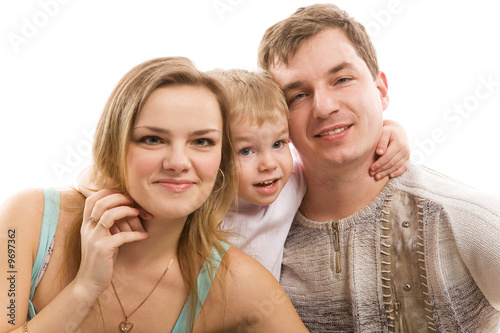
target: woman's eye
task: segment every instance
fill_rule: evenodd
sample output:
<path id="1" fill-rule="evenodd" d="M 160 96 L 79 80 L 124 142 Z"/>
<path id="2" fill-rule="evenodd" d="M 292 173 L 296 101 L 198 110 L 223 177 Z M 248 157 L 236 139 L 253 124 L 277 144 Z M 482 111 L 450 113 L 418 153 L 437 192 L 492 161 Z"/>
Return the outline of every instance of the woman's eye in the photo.
<path id="1" fill-rule="evenodd" d="M 195 144 L 198 146 L 203 146 L 201 147 L 208 146 L 213 146 L 215 144 L 213 140 L 205 138 L 200 138 L 202 139 L 197 139 L 195 140 Z"/>
<path id="2" fill-rule="evenodd" d="M 249 148 L 244 148 L 240 150 L 237 152 L 241 155 L 245 155 L 244 156 L 250 155 L 253 151 Z"/>
<path id="3" fill-rule="evenodd" d="M 153 136 L 146 136 L 142 138 L 141 138 L 140 142 L 141 142 L 152 145 L 158 144 L 162 141 L 161 140 L 159 137 Z"/>

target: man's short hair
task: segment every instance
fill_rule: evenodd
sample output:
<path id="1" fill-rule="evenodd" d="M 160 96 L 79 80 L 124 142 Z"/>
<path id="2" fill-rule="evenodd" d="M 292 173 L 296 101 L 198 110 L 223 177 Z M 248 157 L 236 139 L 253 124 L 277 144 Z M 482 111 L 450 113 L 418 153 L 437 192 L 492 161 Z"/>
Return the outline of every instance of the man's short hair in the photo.
<path id="1" fill-rule="evenodd" d="M 283 93 L 279 87 L 268 73 L 263 71 L 253 72 L 241 69 L 220 70 L 216 69 L 208 72 L 209 75 L 214 76 L 221 82 L 226 91 L 230 106 L 229 117 L 229 122 L 238 121 L 246 121 L 260 125 L 267 121 L 276 121 L 280 120 L 280 115 L 284 115 L 288 119 L 288 107 Z"/>
<path id="2" fill-rule="evenodd" d="M 355 49 L 357 53 L 364 61 L 374 79 L 379 71 L 377 58 L 375 49 L 368 35 L 364 26 L 351 17 L 346 12 L 335 5 L 331 4 L 316 4 L 306 7 L 301 7 L 296 12 L 286 19 L 279 22 L 267 29 L 262 39 L 259 47 L 258 62 L 259 66 L 268 71 L 274 66 L 281 62 L 287 65 L 289 60 L 293 57 L 303 43 L 310 38 L 329 28 L 336 28 L 343 31 Z"/>

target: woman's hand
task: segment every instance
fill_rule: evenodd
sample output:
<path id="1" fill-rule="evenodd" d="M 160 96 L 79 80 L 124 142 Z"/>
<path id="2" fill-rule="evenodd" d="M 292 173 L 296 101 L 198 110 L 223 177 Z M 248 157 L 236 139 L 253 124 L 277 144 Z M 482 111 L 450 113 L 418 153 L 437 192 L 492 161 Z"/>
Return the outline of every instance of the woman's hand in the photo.
<path id="1" fill-rule="evenodd" d="M 94 184 L 90 182 L 92 171 L 93 166 L 88 166 L 82 170 L 77 177 L 77 190 L 81 193 L 86 197 L 90 197 L 91 196 L 101 189 L 105 188 L 105 186 Z M 141 207 L 136 207 L 140 209 L 140 217 L 144 220 L 148 220 L 152 218 L 152 215 Z M 109 180 L 109 184 L 112 184 L 112 181 Z M 108 181 L 104 180 L 105 185 Z"/>
<path id="2" fill-rule="evenodd" d="M 118 248 L 123 244 L 142 240 L 146 238 L 147 234 L 139 218 L 140 210 L 133 207 L 134 202 L 130 197 L 112 190 L 102 190 L 90 196 L 86 200 L 81 231 L 81 240 L 82 254 L 80 268 L 74 281 L 82 285 L 90 292 L 94 292 L 98 295 L 108 287 L 112 278 L 114 261 L 118 252 Z"/>

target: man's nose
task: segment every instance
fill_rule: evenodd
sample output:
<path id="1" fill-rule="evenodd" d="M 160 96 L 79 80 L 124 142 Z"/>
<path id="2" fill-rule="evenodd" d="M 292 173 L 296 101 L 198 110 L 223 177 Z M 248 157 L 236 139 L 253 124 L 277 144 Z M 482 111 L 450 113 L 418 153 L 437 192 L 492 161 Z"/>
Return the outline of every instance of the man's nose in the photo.
<path id="1" fill-rule="evenodd" d="M 327 118 L 331 114 L 339 110 L 339 106 L 338 99 L 333 91 L 328 87 L 324 86 L 316 89 L 314 93 L 313 106 L 313 118 Z"/>

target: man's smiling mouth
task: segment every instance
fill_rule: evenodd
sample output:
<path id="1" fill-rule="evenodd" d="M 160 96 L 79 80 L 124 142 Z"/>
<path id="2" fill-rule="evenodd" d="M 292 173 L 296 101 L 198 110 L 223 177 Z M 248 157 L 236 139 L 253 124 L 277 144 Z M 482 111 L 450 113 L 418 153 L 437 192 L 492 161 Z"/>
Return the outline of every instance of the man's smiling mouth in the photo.
<path id="1" fill-rule="evenodd" d="M 334 135 L 342 132 L 350 127 L 351 126 L 346 126 L 344 127 L 339 128 L 329 131 L 325 132 L 321 134 L 317 135 L 317 137 L 321 137 L 329 135 Z"/>

